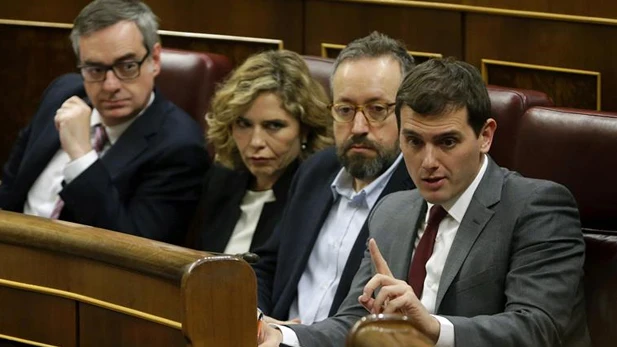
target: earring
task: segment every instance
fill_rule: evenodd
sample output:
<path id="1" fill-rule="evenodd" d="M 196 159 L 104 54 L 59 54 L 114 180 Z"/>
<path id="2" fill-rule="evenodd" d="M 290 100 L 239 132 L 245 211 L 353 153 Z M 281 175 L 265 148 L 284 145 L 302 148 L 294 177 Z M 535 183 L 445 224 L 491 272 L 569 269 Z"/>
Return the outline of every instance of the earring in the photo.
<path id="1" fill-rule="evenodd" d="M 306 150 L 307 146 L 307 143 L 306 142 L 302 142 L 301 147 L 301 148 L 303 151 Z"/>

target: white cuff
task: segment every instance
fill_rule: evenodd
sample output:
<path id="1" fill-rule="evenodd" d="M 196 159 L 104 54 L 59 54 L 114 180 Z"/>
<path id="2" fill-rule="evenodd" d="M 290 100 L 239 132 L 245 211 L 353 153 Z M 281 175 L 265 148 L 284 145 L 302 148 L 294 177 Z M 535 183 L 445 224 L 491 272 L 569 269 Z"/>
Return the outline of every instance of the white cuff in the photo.
<path id="1" fill-rule="evenodd" d="M 431 315 L 438 320 L 441 326 L 440 331 L 439 337 L 435 347 L 455 347 L 454 332 L 454 327 L 452 323 L 447 319 L 443 317 L 435 315 Z"/>
<path id="2" fill-rule="evenodd" d="M 99 157 L 95 150 L 91 150 L 91 151 L 81 157 L 70 162 L 65 166 L 64 171 L 64 182 L 69 183 L 77 177 L 95 162 Z"/>
<path id="3" fill-rule="evenodd" d="M 274 324 L 270 325 L 280 330 L 283 336 L 283 340 L 282 343 L 291 347 L 300 347 L 299 341 L 297 336 L 293 330 L 286 326 L 282 325 Z"/>

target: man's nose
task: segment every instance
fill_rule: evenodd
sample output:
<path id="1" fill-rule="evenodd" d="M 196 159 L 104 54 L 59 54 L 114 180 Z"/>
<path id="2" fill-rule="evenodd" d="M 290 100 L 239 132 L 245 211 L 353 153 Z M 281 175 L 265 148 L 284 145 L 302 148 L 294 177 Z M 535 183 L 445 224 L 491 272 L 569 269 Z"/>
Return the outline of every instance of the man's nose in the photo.
<path id="1" fill-rule="evenodd" d="M 365 134 L 369 132 L 369 124 L 367 119 L 363 112 L 364 111 L 357 110 L 354 116 L 354 118 L 352 122 L 352 130 L 351 130 L 353 134 Z"/>
<path id="2" fill-rule="evenodd" d="M 438 167 L 437 152 L 437 151 L 434 147 L 430 145 L 426 145 L 424 149 L 424 154 L 422 162 L 422 168 L 426 170 L 432 170 Z"/>
<path id="3" fill-rule="evenodd" d="M 115 91 L 120 88 L 121 84 L 121 82 L 117 77 L 114 72 L 111 69 L 106 72 L 105 80 L 103 82 L 103 86 L 104 90 L 112 92 Z"/>

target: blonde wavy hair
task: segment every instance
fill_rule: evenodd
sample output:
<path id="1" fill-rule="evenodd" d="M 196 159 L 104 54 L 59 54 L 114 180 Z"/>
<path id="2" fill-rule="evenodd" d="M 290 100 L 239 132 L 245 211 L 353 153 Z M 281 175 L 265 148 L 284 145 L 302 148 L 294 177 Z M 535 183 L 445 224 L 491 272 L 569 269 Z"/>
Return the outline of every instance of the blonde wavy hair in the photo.
<path id="1" fill-rule="evenodd" d="M 304 59 L 296 53 L 285 50 L 261 52 L 248 58 L 241 66 L 237 68 L 218 90 L 211 103 L 211 111 L 205 116 L 209 127 L 206 136 L 215 149 L 215 161 L 226 167 L 233 169 L 240 169 L 244 167 L 239 151 L 232 137 L 232 126 L 238 117 L 246 113 L 256 98 L 263 93 L 273 93 L 280 98 L 282 108 L 300 122 L 302 134 L 306 134 L 306 146 L 301 152 L 300 157 L 301 161 L 312 154 L 333 144 L 331 116 L 327 107 L 329 100 L 322 86 L 312 78 Z"/>

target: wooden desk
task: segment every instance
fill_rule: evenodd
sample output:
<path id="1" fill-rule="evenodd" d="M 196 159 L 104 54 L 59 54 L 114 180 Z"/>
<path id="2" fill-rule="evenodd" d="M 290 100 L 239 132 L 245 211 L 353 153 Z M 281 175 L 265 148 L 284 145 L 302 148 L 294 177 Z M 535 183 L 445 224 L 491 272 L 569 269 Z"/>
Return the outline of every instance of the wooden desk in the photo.
<path id="1" fill-rule="evenodd" d="M 256 346 L 256 280 L 251 267 L 244 261 L 232 256 L 217 256 L 111 231 L 70 223 L 0 211 L 0 339 L 59 346 Z"/>

